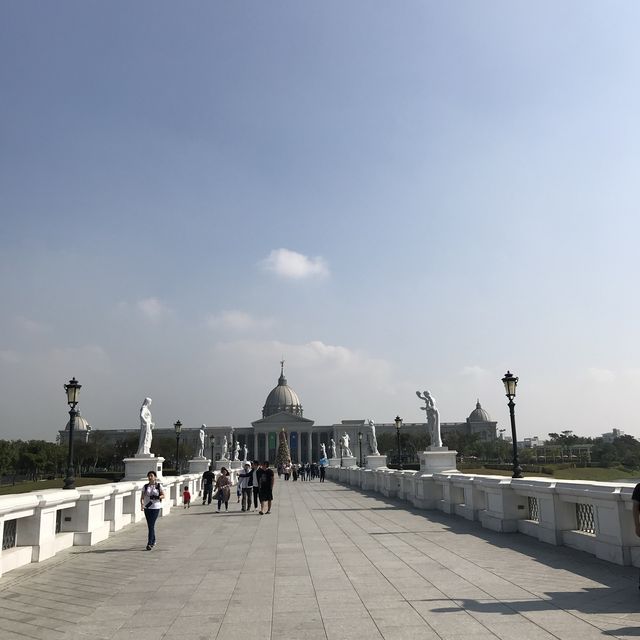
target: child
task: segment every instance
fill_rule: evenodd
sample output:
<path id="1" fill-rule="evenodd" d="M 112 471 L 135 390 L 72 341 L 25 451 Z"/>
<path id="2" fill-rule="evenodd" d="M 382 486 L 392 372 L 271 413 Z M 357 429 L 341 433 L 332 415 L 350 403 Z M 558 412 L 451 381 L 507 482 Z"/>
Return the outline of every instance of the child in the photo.
<path id="1" fill-rule="evenodd" d="M 237 487 L 237 503 L 240 503 L 242 494 L 242 489 L 241 484 L 238 480 Z"/>
<path id="2" fill-rule="evenodd" d="M 190 508 L 191 495 L 189 491 L 189 487 L 185 485 L 183 492 L 183 503 L 184 507 L 182 508 Z"/>

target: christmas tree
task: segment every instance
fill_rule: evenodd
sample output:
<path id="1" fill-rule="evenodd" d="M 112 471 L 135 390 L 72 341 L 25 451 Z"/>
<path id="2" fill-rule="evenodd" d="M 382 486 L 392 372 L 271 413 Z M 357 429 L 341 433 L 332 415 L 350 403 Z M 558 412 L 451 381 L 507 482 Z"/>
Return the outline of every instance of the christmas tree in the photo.
<path id="1" fill-rule="evenodd" d="M 288 439 L 287 434 L 283 427 L 279 435 L 279 442 L 278 449 L 275 462 L 276 468 L 280 465 L 286 465 L 291 463 L 291 459 L 290 452 L 288 444 Z"/>

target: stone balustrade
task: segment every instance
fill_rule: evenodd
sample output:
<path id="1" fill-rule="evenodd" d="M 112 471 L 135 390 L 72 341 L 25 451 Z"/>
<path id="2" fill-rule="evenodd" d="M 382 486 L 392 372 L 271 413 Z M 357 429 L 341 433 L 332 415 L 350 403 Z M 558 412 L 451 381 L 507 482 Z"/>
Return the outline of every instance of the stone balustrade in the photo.
<path id="1" fill-rule="evenodd" d="M 373 469 L 327 467 L 326 474 L 328 479 L 404 501 L 419 509 L 434 509 L 480 522 L 483 527 L 499 532 L 519 532 L 550 544 L 567 546 L 590 553 L 601 559 L 618 564 L 640 566 L 640 538 L 636 537 L 632 516 L 632 500 L 633 484 L 562 480 L 531 477 L 516 479 L 503 476 L 468 475 L 454 472 L 426 474 L 418 471 L 403 471 L 384 468 Z"/>
<path id="2" fill-rule="evenodd" d="M 147 480 L 138 480 L 79 487 L 75 490 L 49 489 L 27 493 L 0 496 L 0 529 L 3 543 L 0 553 L 0 575 L 25 564 L 46 560 L 62 550 L 75 545 L 83 546 L 96 544 L 126 526 L 144 520 L 144 514 L 140 507 L 141 491 Z M 183 488 L 188 485 L 193 498 L 197 497 L 201 490 L 201 473 L 161 478 L 165 496 L 162 505 L 161 516 L 167 516 L 174 507 L 181 505 Z M 231 471 L 232 479 L 235 483 L 235 472 Z"/>

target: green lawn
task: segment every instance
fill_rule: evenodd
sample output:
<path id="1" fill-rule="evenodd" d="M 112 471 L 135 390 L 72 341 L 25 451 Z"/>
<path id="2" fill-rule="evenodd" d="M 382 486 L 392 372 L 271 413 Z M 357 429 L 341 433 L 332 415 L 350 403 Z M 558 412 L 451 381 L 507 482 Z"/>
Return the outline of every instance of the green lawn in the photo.
<path id="1" fill-rule="evenodd" d="M 640 472 L 636 471 L 630 472 L 617 469 L 591 467 L 589 468 L 579 468 L 558 470 L 554 472 L 554 477 L 562 479 L 588 480 L 605 482 L 626 481 L 640 477 Z"/>
<path id="2" fill-rule="evenodd" d="M 614 469 L 591 467 L 586 468 L 576 468 L 555 470 L 553 475 L 540 473 L 524 472 L 524 477 L 534 477 L 553 478 L 569 480 L 584 480 L 605 482 L 628 481 L 640 477 L 640 471 L 630 472 Z M 501 470 L 481 468 L 475 469 L 464 469 L 461 473 L 468 474 L 498 475 L 511 477 L 512 473 L 510 470 Z"/>
<path id="3" fill-rule="evenodd" d="M 62 488 L 64 484 L 64 479 L 60 478 L 53 480 L 45 480 L 34 482 L 29 481 L 16 483 L 15 485 L 0 485 L 0 495 L 26 493 L 36 490 Z M 76 487 L 90 485 L 107 483 L 112 481 L 102 478 L 84 477 L 76 478 Z"/>

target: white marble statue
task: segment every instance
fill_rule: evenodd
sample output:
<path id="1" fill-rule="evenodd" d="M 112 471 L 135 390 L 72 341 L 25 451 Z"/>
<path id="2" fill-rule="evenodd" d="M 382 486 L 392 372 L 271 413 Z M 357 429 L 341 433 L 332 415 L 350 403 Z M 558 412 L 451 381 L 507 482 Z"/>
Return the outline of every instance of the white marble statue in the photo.
<path id="1" fill-rule="evenodd" d="M 335 441 L 332 437 L 330 440 L 330 448 L 331 458 L 334 459 L 337 457 L 336 454 L 336 445 Z"/>
<path id="2" fill-rule="evenodd" d="M 369 444 L 373 455 L 380 455 L 378 448 L 375 424 L 373 420 L 369 418 L 368 423 L 370 429 L 369 440 Z"/>
<path id="3" fill-rule="evenodd" d="M 240 450 L 240 446 L 238 441 L 236 441 L 235 444 L 233 456 L 233 461 L 239 461 Z"/>
<path id="4" fill-rule="evenodd" d="M 243 447 L 243 461 L 242 459 L 243 464 L 248 462 L 248 449 L 246 443 Z"/>
<path id="5" fill-rule="evenodd" d="M 228 460 L 227 454 L 228 450 L 228 440 L 226 435 L 224 435 L 223 438 L 222 450 L 221 459 L 226 460 Z"/>
<path id="6" fill-rule="evenodd" d="M 198 453 L 196 457 L 200 458 L 204 458 L 205 436 L 205 431 L 206 425 L 203 424 L 199 431 L 199 446 Z"/>
<path id="7" fill-rule="evenodd" d="M 343 447 L 343 456 L 348 457 L 352 457 L 352 453 L 350 448 L 349 446 L 350 440 L 349 435 L 345 432 L 341 438 L 340 440 Z"/>
<path id="8" fill-rule="evenodd" d="M 144 400 L 140 410 L 140 436 L 137 454 L 151 454 L 152 432 L 155 425 L 152 419 L 152 415 L 149 407 L 152 403 L 152 399 L 147 397 Z"/>
<path id="9" fill-rule="evenodd" d="M 427 423 L 431 438 L 431 446 L 436 447 L 443 447 L 440 426 L 439 410 L 436 408 L 435 400 L 429 391 L 425 391 L 421 394 L 418 390 L 415 394 L 421 399 L 425 401 L 425 407 L 420 408 L 426 412 Z"/>
<path id="10" fill-rule="evenodd" d="M 321 443 L 320 448 L 320 457 L 321 459 L 325 459 L 327 458 L 326 447 L 325 443 Z"/>

